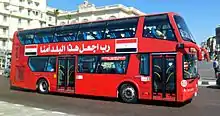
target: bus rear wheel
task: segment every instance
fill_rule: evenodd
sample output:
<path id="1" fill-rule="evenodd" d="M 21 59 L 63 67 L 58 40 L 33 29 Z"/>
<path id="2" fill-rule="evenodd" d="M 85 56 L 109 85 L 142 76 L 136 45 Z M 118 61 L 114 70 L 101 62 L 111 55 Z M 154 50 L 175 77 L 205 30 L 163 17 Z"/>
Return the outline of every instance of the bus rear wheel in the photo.
<path id="1" fill-rule="evenodd" d="M 137 103 L 138 99 L 137 91 L 135 87 L 133 85 L 129 84 L 124 84 L 120 87 L 119 94 L 120 98 L 123 102 L 128 103 Z"/>
<path id="2" fill-rule="evenodd" d="M 44 79 L 40 79 L 37 84 L 37 91 L 40 93 L 45 94 L 49 93 L 49 87 L 48 82 Z"/>

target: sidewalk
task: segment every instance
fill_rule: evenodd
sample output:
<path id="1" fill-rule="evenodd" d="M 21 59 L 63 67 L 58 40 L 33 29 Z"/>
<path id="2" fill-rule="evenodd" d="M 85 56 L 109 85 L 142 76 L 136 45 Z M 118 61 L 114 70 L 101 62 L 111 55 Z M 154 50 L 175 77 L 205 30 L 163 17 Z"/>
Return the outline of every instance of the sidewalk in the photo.
<path id="1" fill-rule="evenodd" d="M 30 107 L 18 104 L 14 104 L 2 101 L 0 101 L 0 116 L 77 116 L 75 115 L 69 115 L 65 113 L 55 111 L 51 111 L 38 108 Z"/>

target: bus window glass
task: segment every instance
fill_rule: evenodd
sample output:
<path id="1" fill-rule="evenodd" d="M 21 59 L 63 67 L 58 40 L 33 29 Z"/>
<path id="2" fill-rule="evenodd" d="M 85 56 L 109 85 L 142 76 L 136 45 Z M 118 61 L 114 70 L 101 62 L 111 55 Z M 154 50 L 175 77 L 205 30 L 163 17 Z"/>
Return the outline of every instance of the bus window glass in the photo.
<path id="1" fill-rule="evenodd" d="M 197 65 L 197 59 L 196 55 L 191 54 L 187 54 L 183 56 L 183 61 L 184 61 L 183 65 L 184 71 L 184 79 L 189 79 L 196 78 L 198 74 Z"/>
<path id="2" fill-rule="evenodd" d="M 95 70 L 97 63 L 97 57 L 95 56 L 79 56 L 78 59 L 78 72 L 81 73 L 94 73 L 95 71 Z"/>
<path id="3" fill-rule="evenodd" d="M 22 33 L 20 34 L 19 32 L 18 36 L 19 40 L 20 40 L 21 44 L 25 45 L 29 44 L 33 44 L 34 37 L 34 33 L 28 33 L 30 34 Z"/>
<path id="4" fill-rule="evenodd" d="M 45 70 L 44 71 L 47 61 L 48 61 L 48 57 L 29 57 L 29 64 L 28 62 L 30 69 L 34 72 L 44 72 Z"/>
<path id="5" fill-rule="evenodd" d="M 53 38 L 53 32 L 49 33 L 37 33 L 35 36 L 35 37 L 34 41 L 35 39 L 34 44 L 47 43 L 52 43 L 53 41 L 54 36 Z"/>
<path id="6" fill-rule="evenodd" d="M 65 26 L 59 27 L 56 28 L 55 37 L 53 40 L 53 42 L 65 42 L 76 41 L 77 39 L 77 35 L 78 25 L 73 25 L 69 26 Z"/>
<path id="7" fill-rule="evenodd" d="M 88 40 L 100 40 L 104 38 L 104 35 L 106 24 L 105 22 L 100 22 L 96 23 L 91 23 L 81 24 L 79 30 L 80 30 L 78 34 L 78 39 L 79 41 Z"/>
<path id="8" fill-rule="evenodd" d="M 51 43 L 53 42 L 54 36 L 54 32 L 55 28 L 41 28 L 43 29 L 38 29 L 35 31 L 34 42 L 32 43 L 36 44 Z"/>
<path id="9" fill-rule="evenodd" d="M 193 37 L 186 24 L 184 20 L 184 19 L 179 16 L 174 16 L 174 18 L 175 20 L 181 35 L 183 39 L 183 40 L 187 41 L 191 41 L 195 42 L 195 41 Z"/>
<path id="10" fill-rule="evenodd" d="M 169 21 L 169 19 L 167 15 L 160 15 L 156 16 L 147 16 L 145 17 L 144 26 L 143 36 L 149 38 L 154 38 L 168 40 L 176 40 L 174 33 L 174 32 Z"/>
<path id="11" fill-rule="evenodd" d="M 78 33 L 71 30 L 66 30 L 64 31 L 63 31 L 55 33 L 55 37 L 53 41 L 56 42 L 65 42 L 76 41 L 77 34 Z"/>
<path id="12" fill-rule="evenodd" d="M 140 74 L 143 75 L 149 75 L 149 70 L 150 72 L 149 67 L 150 66 L 149 59 L 149 54 L 141 54 L 140 59 L 141 60 L 140 63 Z"/>
<path id="13" fill-rule="evenodd" d="M 49 57 L 49 59 L 47 63 L 47 65 L 45 71 L 48 72 L 55 72 L 56 70 L 56 57 Z"/>
<path id="14" fill-rule="evenodd" d="M 105 57 L 101 57 L 101 61 L 98 66 L 97 69 L 97 73 L 106 74 L 125 74 L 126 72 L 126 71 L 128 64 L 128 56 L 103 56 Z"/>
<path id="15" fill-rule="evenodd" d="M 109 21 L 107 23 L 107 28 L 105 34 L 105 38 L 109 39 L 124 38 L 130 38 L 135 37 L 138 21 L 138 18 L 127 18 L 129 19 L 124 19 Z"/>

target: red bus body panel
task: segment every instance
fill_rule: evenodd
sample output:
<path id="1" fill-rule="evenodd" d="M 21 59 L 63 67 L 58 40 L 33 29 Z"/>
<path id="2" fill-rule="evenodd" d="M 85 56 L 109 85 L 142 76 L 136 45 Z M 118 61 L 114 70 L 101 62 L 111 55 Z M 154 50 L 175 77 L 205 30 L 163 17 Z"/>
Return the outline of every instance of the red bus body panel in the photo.
<path id="1" fill-rule="evenodd" d="M 183 81 L 183 61 L 182 59 L 184 51 L 182 50 L 177 50 L 177 45 L 180 43 L 184 43 L 177 29 L 173 29 L 177 39 L 178 40 L 174 41 L 161 40 L 149 38 L 142 37 L 144 20 L 144 16 L 140 16 L 138 24 L 137 31 L 135 38 L 119 39 L 114 39 L 98 40 L 78 42 L 65 42 L 45 44 L 31 45 L 22 46 L 19 40 L 17 31 L 14 35 L 11 64 L 12 64 L 10 79 L 11 85 L 13 86 L 30 89 L 32 90 L 36 90 L 36 85 L 39 79 L 42 78 L 46 78 L 49 84 L 50 92 L 62 92 L 57 90 L 57 72 L 32 72 L 28 64 L 28 56 L 24 55 L 26 49 L 36 49 L 37 56 L 43 56 L 54 55 L 57 57 L 63 55 L 75 55 L 76 57 L 76 64 L 78 56 L 77 55 L 88 54 L 92 55 L 97 54 L 116 54 L 117 43 L 137 43 L 138 47 L 138 52 L 130 54 L 129 64 L 127 69 L 126 74 L 93 74 L 79 73 L 76 71 L 77 65 L 75 71 L 75 91 L 69 92 L 72 94 L 90 95 L 94 96 L 117 97 L 118 95 L 118 89 L 122 83 L 126 82 L 131 83 L 136 87 L 138 91 L 138 95 L 139 99 L 172 101 L 183 102 L 192 98 L 197 91 L 198 93 L 198 79 L 187 80 L 187 87 L 182 87 L 181 83 L 186 81 Z M 171 95 L 167 94 L 166 99 L 159 97 L 153 97 L 152 90 L 152 53 L 176 53 L 176 71 L 179 73 L 176 73 L 176 97 L 172 97 Z M 150 76 L 149 74 L 150 81 L 145 82 L 141 80 L 139 72 L 139 67 L 140 61 L 137 55 L 141 53 L 150 53 Z M 177 27 L 173 18 L 174 13 L 168 13 L 170 20 L 171 24 L 174 28 L 178 28 Z M 187 47 L 185 51 L 189 50 Z M 64 93 L 67 91 L 63 91 Z M 81 79 L 77 78 L 80 77 Z"/>

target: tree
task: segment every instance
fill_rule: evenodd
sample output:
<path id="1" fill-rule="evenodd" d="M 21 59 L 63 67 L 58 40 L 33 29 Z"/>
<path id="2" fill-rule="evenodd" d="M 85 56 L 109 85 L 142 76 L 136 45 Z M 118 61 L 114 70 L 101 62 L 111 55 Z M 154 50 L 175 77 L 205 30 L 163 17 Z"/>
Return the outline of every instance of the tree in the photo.
<path id="1" fill-rule="evenodd" d="M 55 11 L 54 9 L 55 21 L 55 25 L 57 25 L 58 17 L 58 16 L 60 13 L 58 9 L 56 9 Z"/>
<path id="2" fill-rule="evenodd" d="M 69 21 L 72 19 L 72 15 L 68 14 L 66 17 L 67 21 L 68 19 L 68 23 L 69 25 Z"/>

